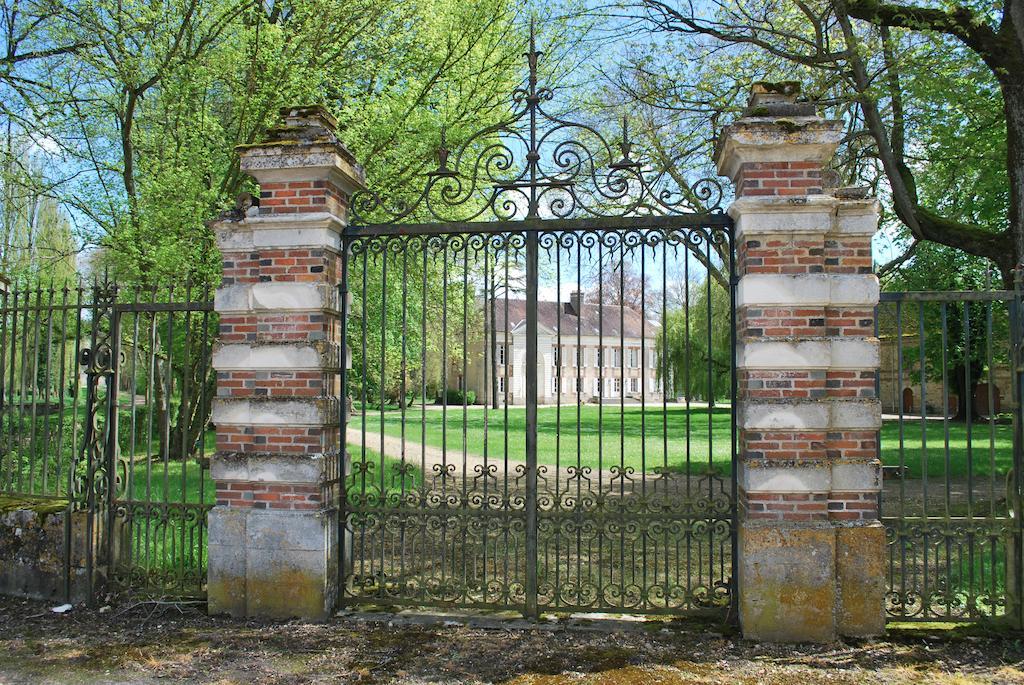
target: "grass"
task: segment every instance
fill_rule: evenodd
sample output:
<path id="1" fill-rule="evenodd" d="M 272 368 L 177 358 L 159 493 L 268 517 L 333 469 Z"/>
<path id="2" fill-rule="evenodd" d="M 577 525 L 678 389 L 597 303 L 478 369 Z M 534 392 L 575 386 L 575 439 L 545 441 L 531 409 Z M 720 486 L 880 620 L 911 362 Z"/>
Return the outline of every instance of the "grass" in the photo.
<path id="1" fill-rule="evenodd" d="M 664 415 L 661 408 L 616 407 L 587 405 L 580 408 L 577 433 L 577 408 L 545 406 L 538 409 L 538 461 L 543 464 L 580 465 L 597 469 L 620 465 L 651 469 L 667 466 L 671 469 L 685 469 L 689 453 L 691 469 L 705 472 L 710 464 L 720 473 L 728 473 L 731 467 L 730 409 L 691 409 L 688 432 L 686 407 L 670 405 Z M 464 413 L 461 407 L 449 407 L 446 413 L 438 409 L 428 409 L 422 414 L 418 407 L 406 412 L 406 438 L 414 442 L 422 441 L 421 418 L 425 424 L 427 445 L 483 457 L 485 450 L 490 459 L 503 459 L 506 454 L 511 461 L 525 460 L 526 419 L 524 407 L 511 407 L 506 411 L 471 407 Z M 392 411 L 383 413 L 385 434 L 398 437 L 403 429 L 401 412 Z M 367 431 L 380 432 L 381 414 L 367 411 Z M 349 427 L 358 429 L 361 424 L 361 414 L 350 419 Z M 463 425 L 467 433 L 463 441 Z"/>
<path id="2" fill-rule="evenodd" d="M 621 464 L 640 470 L 667 466 L 670 470 L 685 470 L 689 454 L 691 471 L 703 472 L 711 465 L 722 475 L 731 471 L 730 409 L 682 406 L 652 407 L 584 405 L 579 412 L 579 437 L 577 441 L 577 407 L 542 406 L 538 410 L 538 463 L 609 468 Z M 948 472 L 951 477 L 966 477 L 969 467 L 975 476 L 1004 475 L 1012 465 L 1012 426 L 996 425 L 991 435 L 988 423 L 972 425 L 969 451 L 966 424 L 950 422 L 948 444 L 942 420 L 927 420 L 923 440 L 920 421 L 904 420 L 901 443 L 899 421 L 886 420 L 882 429 L 882 460 L 885 465 L 904 466 L 908 478 L 943 476 Z M 526 412 L 521 406 L 498 410 L 456 406 L 447 410 L 411 408 L 406 411 L 405 427 L 407 440 L 418 443 L 424 438 L 427 446 L 482 457 L 486 449 L 489 459 L 503 459 L 507 451 L 509 460 L 525 460 Z M 379 434 L 383 417 L 385 435 L 399 437 L 403 431 L 401 411 L 367 411 L 366 430 Z M 363 417 L 358 412 L 350 421 L 349 428 L 360 429 Z"/>
<path id="3" fill-rule="evenodd" d="M 969 470 L 974 476 L 1005 475 L 1013 466 L 1013 443 L 1012 426 L 1007 424 L 991 426 L 986 422 L 972 424 L 969 442 L 967 426 L 962 422 L 948 422 L 949 439 L 947 444 L 945 432 L 946 428 L 942 420 L 929 419 L 923 422 L 919 419 L 904 419 L 901 426 L 899 420 L 887 420 L 883 423 L 881 444 L 883 464 L 905 467 L 908 478 L 920 478 L 926 473 L 931 478 L 949 476 L 956 478 L 967 477 Z"/>

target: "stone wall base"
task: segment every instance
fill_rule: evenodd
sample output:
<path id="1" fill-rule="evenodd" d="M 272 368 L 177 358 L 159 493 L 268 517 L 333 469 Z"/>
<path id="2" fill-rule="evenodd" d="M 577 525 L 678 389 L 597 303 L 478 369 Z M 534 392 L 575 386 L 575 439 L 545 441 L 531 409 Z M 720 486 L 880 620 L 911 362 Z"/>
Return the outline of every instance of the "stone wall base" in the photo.
<path id="1" fill-rule="evenodd" d="M 211 614 L 226 613 L 236 617 L 248 617 L 324 619 L 330 614 L 334 603 L 335 572 L 332 550 L 336 546 L 331 538 L 330 516 L 319 512 L 215 507 L 209 515 L 208 609 Z"/>
<path id="2" fill-rule="evenodd" d="M 881 525 L 838 528 L 827 522 L 793 524 L 781 528 L 777 522 L 750 521 L 740 524 L 738 545 L 739 614 L 744 637 L 767 642 L 829 642 L 840 636 L 864 636 L 884 633 L 884 586 L 884 574 L 885 534 Z"/>
<path id="3" fill-rule="evenodd" d="M 0 514 L 0 594 L 52 602 L 84 603 L 88 598 L 89 585 L 85 562 L 85 512 L 71 513 L 72 538 L 69 598 L 66 592 L 65 579 L 65 525 L 67 520 L 66 503 L 40 499 L 38 503 L 28 503 L 18 508 L 7 509 Z"/>

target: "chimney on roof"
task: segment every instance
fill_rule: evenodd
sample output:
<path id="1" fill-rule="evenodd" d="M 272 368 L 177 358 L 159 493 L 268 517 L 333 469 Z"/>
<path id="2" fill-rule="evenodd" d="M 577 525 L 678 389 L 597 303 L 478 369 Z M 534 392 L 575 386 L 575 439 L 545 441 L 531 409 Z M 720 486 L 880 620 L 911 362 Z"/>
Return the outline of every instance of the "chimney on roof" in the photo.
<path id="1" fill-rule="evenodd" d="M 580 291 L 573 291 L 570 295 L 570 301 L 565 304 L 565 312 L 568 314 L 574 315 L 578 317 L 581 316 L 584 299 L 584 294 Z"/>

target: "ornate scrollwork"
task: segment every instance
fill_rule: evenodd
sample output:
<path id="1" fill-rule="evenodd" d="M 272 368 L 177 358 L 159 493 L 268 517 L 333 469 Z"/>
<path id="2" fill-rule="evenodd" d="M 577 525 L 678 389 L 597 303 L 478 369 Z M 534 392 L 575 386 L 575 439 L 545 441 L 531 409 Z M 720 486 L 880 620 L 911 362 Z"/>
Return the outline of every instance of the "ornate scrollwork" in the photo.
<path id="1" fill-rule="evenodd" d="M 619 141 L 611 141 L 594 126 L 561 118 L 547 111 L 544 105 L 553 99 L 553 91 L 537 84 L 538 51 L 531 31 L 530 48 L 526 54 L 529 70 L 527 85 L 511 92 L 511 115 L 503 121 L 474 133 L 456 150 L 449 149 L 444 131 L 437 152 L 437 168 L 427 174 L 425 185 L 414 199 L 389 204 L 376 190 L 359 191 L 351 198 L 350 209 L 353 225 L 379 225 L 418 220 L 471 221 L 482 218 L 504 221 L 537 218 L 571 218 L 670 215 L 723 212 L 724 186 L 715 178 L 680 179 L 677 157 L 658 164 L 645 154 L 637 154 L 624 117 Z"/>

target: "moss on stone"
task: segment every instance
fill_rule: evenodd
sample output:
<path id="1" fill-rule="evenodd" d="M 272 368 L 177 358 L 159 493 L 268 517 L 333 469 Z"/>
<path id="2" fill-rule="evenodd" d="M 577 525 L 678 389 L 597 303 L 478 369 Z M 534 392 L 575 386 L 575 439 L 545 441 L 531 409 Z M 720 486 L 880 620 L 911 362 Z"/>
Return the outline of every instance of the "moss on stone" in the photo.
<path id="1" fill-rule="evenodd" d="M 775 123 L 786 133 L 794 133 L 804 128 L 805 126 L 790 119 L 779 118 Z"/>
<path id="2" fill-rule="evenodd" d="M 0 494 L 0 513 L 6 513 L 19 510 L 29 510 L 41 515 L 51 514 L 64 511 L 69 503 L 66 499 L 59 499 L 18 495 L 12 495 Z"/>

